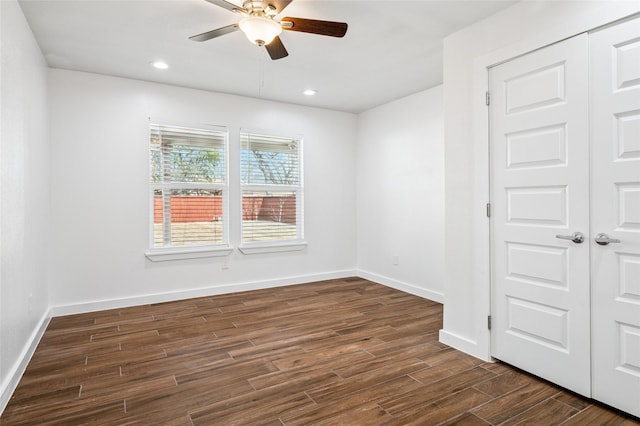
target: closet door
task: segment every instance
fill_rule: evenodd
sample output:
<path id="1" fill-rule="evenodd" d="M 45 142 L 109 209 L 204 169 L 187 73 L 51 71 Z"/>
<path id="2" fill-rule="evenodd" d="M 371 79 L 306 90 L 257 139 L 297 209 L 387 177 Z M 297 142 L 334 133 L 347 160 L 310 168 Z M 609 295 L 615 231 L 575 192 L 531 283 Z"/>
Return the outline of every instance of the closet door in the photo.
<path id="1" fill-rule="evenodd" d="M 591 56 L 590 70 L 591 84 L 591 138 L 592 144 L 591 227 L 592 308 L 592 324 L 593 398 L 640 417 L 640 18 L 592 33 L 590 38 Z M 600 232 L 615 240 L 601 246 L 594 239 Z M 601 244 L 607 243 L 605 239 L 600 237 Z"/>
<path id="2" fill-rule="evenodd" d="M 554 382 L 583 395 L 590 396 L 589 180 L 588 91 L 588 36 L 583 34 L 497 66 L 489 70 L 491 100 L 490 113 L 491 201 L 493 208 L 491 220 L 492 250 L 492 356 Z"/>

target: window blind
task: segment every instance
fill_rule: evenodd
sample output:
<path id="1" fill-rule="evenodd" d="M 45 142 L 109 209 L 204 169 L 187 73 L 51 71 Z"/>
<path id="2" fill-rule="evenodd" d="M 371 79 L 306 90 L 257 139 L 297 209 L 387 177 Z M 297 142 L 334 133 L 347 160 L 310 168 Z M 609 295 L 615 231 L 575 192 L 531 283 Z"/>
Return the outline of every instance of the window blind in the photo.
<path id="1" fill-rule="evenodd" d="M 240 139 L 241 143 L 241 180 L 243 184 L 295 185 L 300 184 L 300 141 L 295 139 L 253 134 L 241 133 Z"/>
<path id="2" fill-rule="evenodd" d="M 240 135 L 241 149 L 241 161 L 240 168 L 242 191 L 242 243 L 250 243 L 270 241 L 298 240 L 303 238 L 303 201 L 301 139 L 258 134 L 243 131 Z"/>
<path id="3" fill-rule="evenodd" d="M 193 128 L 154 124 L 150 124 L 150 180 L 152 197 L 151 248 L 218 245 L 227 242 L 225 227 L 226 217 L 227 175 L 227 131 L 223 128 Z"/>

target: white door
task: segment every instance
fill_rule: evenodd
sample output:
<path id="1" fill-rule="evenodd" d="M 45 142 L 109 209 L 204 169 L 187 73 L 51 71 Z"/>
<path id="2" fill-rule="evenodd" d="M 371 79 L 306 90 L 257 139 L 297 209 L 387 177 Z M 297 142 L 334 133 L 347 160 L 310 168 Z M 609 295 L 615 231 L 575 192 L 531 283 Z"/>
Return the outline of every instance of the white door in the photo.
<path id="1" fill-rule="evenodd" d="M 492 356 L 586 396 L 590 394 L 589 184 L 588 75 L 588 36 L 583 34 L 492 68 L 488 73 L 491 97 L 490 124 L 492 231 Z M 568 236 L 581 232 L 585 240 L 581 243 Z"/>
<path id="2" fill-rule="evenodd" d="M 591 223 L 592 323 L 593 398 L 640 417 L 640 18 L 631 21 L 595 32 L 590 36 L 591 56 L 591 129 L 592 151 Z M 601 232 L 618 241 L 603 245 L 597 244 L 594 239 Z"/>

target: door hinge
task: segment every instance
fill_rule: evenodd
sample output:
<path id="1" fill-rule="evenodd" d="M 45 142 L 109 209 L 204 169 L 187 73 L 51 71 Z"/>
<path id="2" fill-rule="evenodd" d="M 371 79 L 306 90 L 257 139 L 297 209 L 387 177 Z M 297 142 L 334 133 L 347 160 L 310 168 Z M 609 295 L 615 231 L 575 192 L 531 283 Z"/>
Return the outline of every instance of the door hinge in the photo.
<path id="1" fill-rule="evenodd" d="M 492 318 L 490 314 L 487 318 L 487 326 L 490 331 L 491 329 L 491 320 Z"/>
<path id="2" fill-rule="evenodd" d="M 490 218 L 491 216 L 491 203 L 486 203 L 486 216 Z"/>
<path id="3" fill-rule="evenodd" d="M 490 95 L 489 91 L 486 91 L 485 94 L 485 102 L 488 107 L 490 104 Z"/>

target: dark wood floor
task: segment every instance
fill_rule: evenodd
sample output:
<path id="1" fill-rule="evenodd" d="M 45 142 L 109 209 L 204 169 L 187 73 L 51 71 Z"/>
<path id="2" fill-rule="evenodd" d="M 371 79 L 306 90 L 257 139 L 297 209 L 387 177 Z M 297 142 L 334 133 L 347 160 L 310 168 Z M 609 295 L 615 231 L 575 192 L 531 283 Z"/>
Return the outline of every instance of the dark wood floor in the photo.
<path id="1" fill-rule="evenodd" d="M 437 341 L 442 322 L 442 305 L 360 279 L 354 278 L 106 311 L 53 318 L 25 374 L 0 419 L 0 425 L 93 424 L 118 425 L 316 425 L 445 424 L 628 425 L 640 423 L 500 363 L 486 363 L 445 346 Z"/>

